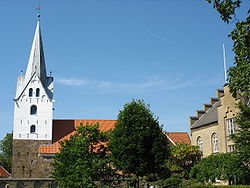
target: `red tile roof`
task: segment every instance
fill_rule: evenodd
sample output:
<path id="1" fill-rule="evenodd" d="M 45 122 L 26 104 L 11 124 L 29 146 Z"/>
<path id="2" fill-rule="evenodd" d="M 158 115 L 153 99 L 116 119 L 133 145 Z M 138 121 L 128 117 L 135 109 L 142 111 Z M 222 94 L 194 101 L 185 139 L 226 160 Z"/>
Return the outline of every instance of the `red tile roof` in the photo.
<path id="1" fill-rule="evenodd" d="M 117 120 L 53 120 L 53 133 L 52 144 L 50 145 L 40 145 L 39 149 L 39 153 L 42 154 L 54 154 L 59 152 L 60 144 L 58 142 L 68 138 L 75 133 L 77 125 L 78 126 L 80 126 L 81 122 L 84 125 L 89 124 L 93 124 L 99 123 L 99 129 L 102 131 L 107 131 L 114 128 L 116 121 Z"/>
<path id="2" fill-rule="evenodd" d="M 0 165 L 0 175 L 1 179 L 3 177 L 9 177 L 12 175 Z"/>
<path id="3" fill-rule="evenodd" d="M 99 123 L 99 127 L 101 131 L 107 131 L 114 128 L 117 121 L 115 120 L 53 120 L 53 133 L 52 144 L 48 145 L 40 145 L 39 149 L 39 153 L 42 154 L 54 154 L 59 152 L 60 150 L 60 146 L 59 141 L 70 138 L 71 135 L 75 134 L 77 125 L 78 126 L 80 126 L 80 124 L 86 125 L 87 123 L 92 124 L 94 124 Z M 178 143 L 183 143 L 190 144 L 191 142 L 189 136 L 187 132 L 167 132 L 166 134 L 168 138 L 174 145 Z"/>
<path id="4" fill-rule="evenodd" d="M 187 132 L 166 132 L 165 134 L 167 135 L 170 140 L 174 145 L 178 143 L 192 144 L 191 143 L 191 141 L 189 136 Z"/>

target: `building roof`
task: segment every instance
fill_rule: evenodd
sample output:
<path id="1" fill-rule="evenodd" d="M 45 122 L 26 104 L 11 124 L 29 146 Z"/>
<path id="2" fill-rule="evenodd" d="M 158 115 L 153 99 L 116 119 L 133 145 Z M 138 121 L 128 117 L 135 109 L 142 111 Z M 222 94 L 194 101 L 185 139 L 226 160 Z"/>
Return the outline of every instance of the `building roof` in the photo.
<path id="1" fill-rule="evenodd" d="M 99 127 L 101 131 L 107 131 L 114 128 L 116 121 L 117 120 L 53 120 L 53 127 L 52 144 L 48 145 L 40 145 L 39 149 L 39 153 L 42 154 L 54 154 L 59 152 L 60 146 L 59 142 L 65 139 L 69 139 L 71 135 L 75 134 L 76 131 L 76 127 L 81 125 L 81 122 L 83 125 L 90 124 L 94 124 L 99 123 Z"/>
<path id="2" fill-rule="evenodd" d="M 90 124 L 94 124 L 99 123 L 99 127 L 101 131 L 106 131 L 110 130 L 114 128 L 117 121 L 115 120 L 53 120 L 53 135 L 52 144 L 46 145 L 40 145 L 39 149 L 39 153 L 42 154 L 54 154 L 59 152 L 60 150 L 60 146 L 59 142 L 65 139 L 69 139 L 71 135 L 75 134 L 76 130 L 76 127 L 81 125 L 81 122 L 83 125 Z M 175 144 L 180 143 L 182 143 L 191 144 L 189 136 L 187 132 L 167 132 L 166 134 L 171 143 Z"/>
<path id="3" fill-rule="evenodd" d="M 219 107 L 221 103 L 222 102 L 218 101 L 214 103 L 211 108 L 206 111 L 191 127 L 191 129 L 198 128 L 202 126 L 207 125 L 218 122 L 218 109 L 217 111 L 218 105 Z"/>
<path id="4" fill-rule="evenodd" d="M 46 75 L 46 70 L 44 54 L 43 47 L 41 32 L 40 27 L 40 21 L 38 21 L 37 24 L 33 41 L 29 59 L 28 65 L 25 76 L 27 78 L 31 78 L 34 73 L 41 79 L 41 81 L 45 80 L 47 76 Z"/>
<path id="5" fill-rule="evenodd" d="M 191 144 L 191 141 L 189 136 L 187 132 L 167 132 L 164 134 L 166 134 L 168 138 L 171 142 L 171 143 L 175 145 L 179 143 Z"/>
<path id="6" fill-rule="evenodd" d="M 3 177 L 10 177 L 11 175 L 9 172 L 0 165 L 0 175 L 1 179 Z"/>
<path id="7" fill-rule="evenodd" d="M 26 70 L 25 77 L 20 77 L 20 79 L 24 79 L 24 83 L 25 83 L 21 89 L 16 93 L 16 95 L 15 99 L 21 98 L 20 97 L 30 82 L 36 75 L 41 82 L 49 98 L 52 99 L 52 93 L 47 87 L 52 83 L 53 79 L 52 77 L 47 77 L 46 70 L 45 60 L 43 46 L 41 32 L 40 25 L 40 21 L 37 22 L 37 23 L 34 37 L 31 50 L 27 68 Z"/>

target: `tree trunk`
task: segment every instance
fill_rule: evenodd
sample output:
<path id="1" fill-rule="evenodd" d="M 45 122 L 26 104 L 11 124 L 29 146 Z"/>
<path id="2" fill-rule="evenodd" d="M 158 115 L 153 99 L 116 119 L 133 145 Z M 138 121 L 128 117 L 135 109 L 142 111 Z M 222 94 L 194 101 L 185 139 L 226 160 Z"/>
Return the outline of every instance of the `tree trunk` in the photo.
<path id="1" fill-rule="evenodd" d="M 136 187 L 139 188 L 139 182 L 140 184 L 139 180 L 140 182 L 139 177 L 140 176 L 137 176 L 137 178 Z"/>

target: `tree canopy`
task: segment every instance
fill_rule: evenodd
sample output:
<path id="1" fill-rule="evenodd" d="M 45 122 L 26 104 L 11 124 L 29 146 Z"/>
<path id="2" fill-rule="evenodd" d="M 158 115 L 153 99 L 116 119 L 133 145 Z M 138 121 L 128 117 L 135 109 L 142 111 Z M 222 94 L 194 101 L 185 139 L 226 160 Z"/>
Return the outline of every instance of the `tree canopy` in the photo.
<path id="1" fill-rule="evenodd" d="M 150 110 L 148 105 L 145 104 L 143 100 L 132 100 L 132 102 L 124 105 L 124 109 L 120 111 L 115 127 L 111 135 L 111 138 L 108 144 L 109 148 L 111 152 L 112 158 L 113 163 L 117 169 L 122 171 L 126 174 L 133 174 L 139 177 L 145 176 L 152 173 L 157 173 L 166 158 L 167 154 L 167 139 L 162 130 L 157 118 L 153 114 Z"/>
<path id="2" fill-rule="evenodd" d="M 187 179 L 189 178 L 189 174 L 191 169 L 201 158 L 201 152 L 200 152 L 198 147 L 197 146 L 193 146 L 189 144 L 180 143 L 180 144 L 170 146 L 170 153 L 168 158 L 166 161 L 166 167 L 169 168 L 170 172 L 171 172 L 171 176 L 184 178 Z"/>
<path id="3" fill-rule="evenodd" d="M 250 184 L 249 180 L 250 172 L 246 165 L 241 161 L 241 158 L 233 153 L 220 153 L 222 154 L 211 155 L 205 158 L 204 158 L 192 168 L 190 174 L 191 178 L 192 178 L 200 182 L 206 183 L 210 182 L 214 183 L 217 180 L 227 180 L 230 182 L 234 180 L 236 180 L 238 185 L 239 184 Z"/>
<path id="4" fill-rule="evenodd" d="M 250 171 L 250 107 L 245 106 L 247 105 L 239 104 L 240 112 L 237 117 L 236 120 L 237 125 L 241 128 L 237 130 L 236 134 L 231 135 L 231 137 L 230 137 L 235 143 L 236 151 L 237 153 L 249 168 Z"/>
<path id="5" fill-rule="evenodd" d="M 247 99 L 247 104 L 249 104 L 250 88 L 250 9 L 248 10 L 246 18 L 242 20 L 238 20 L 236 12 L 236 9 L 241 6 L 241 0 L 206 0 L 210 3 L 212 3 L 214 8 L 219 12 L 221 17 L 223 21 L 227 23 L 231 23 L 235 22 L 235 27 L 229 36 L 233 41 L 233 50 L 235 54 L 234 61 L 235 66 L 231 67 L 228 72 L 229 73 L 228 84 L 231 92 L 234 96 L 238 95 L 243 96 Z"/>
<path id="6" fill-rule="evenodd" d="M 113 175 L 113 171 L 109 164 L 108 156 L 108 152 L 106 144 L 108 137 L 107 132 L 100 132 L 98 124 L 92 125 L 88 124 L 84 125 L 84 127 L 81 123 L 81 126 L 77 127 L 77 132 L 73 135 L 67 140 L 60 142 L 60 153 L 56 154 L 55 160 L 53 164 L 54 168 L 54 172 L 52 173 L 52 177 L 61 185 L 64 187 L 71 187 L 80 188 L 84 187 L 89 188 L 96 187 L 95 181 L 100 181 L 105 184 L 109 184 Z"/>
<path id="7" fill-rule="evenodd" d="M 12 163 L 12 150 L 13 138 L 13 134 L 11 133 L 7 133 L 3 140 L 0 141 L 0 163 L 7 171 L 11 173 Z"/>
<path id="8" fill-rule="evenodd" d="M 210 3 L 212 3 L 214 8 L 220 13 L 222 20 L 228 23 L 235 23 L 235 27 L 229 36 L 233 41 L 233 50 L 235 54 L 234 61 L 234 66 L 229 69 L 228 74 L 229 72 L 228 84 L 231 92 L 234 97 L 241 97 L 241 101 L 239 105 L 240 112 L 241 113 L 237 114 L 236 122 L 239 128 L 234 135 L 230 137 L 235 143 L 237 155 L 239 157 L 243 160 L 246 166 L 250 169 L 250 157 L 249 153 L 250 149 L 249 145 L 250 141 L 250 10 L 249 8 L 245 18 L 241 20 L 238 20 L 236 12 L 236 9 L 240 7 L 242 2 L 241 0 L 206 0 Z"/>

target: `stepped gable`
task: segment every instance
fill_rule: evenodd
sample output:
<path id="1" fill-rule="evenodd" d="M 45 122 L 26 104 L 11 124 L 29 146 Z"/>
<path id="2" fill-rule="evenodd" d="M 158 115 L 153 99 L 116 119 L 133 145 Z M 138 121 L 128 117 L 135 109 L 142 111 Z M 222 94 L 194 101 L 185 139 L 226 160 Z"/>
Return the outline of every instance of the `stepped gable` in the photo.
<path id="1" fill-rule="evenodd" d="M 196 112 L 196 116 L 191 116 L 189 117 L 190 123 L 190 128 L 193 129 L 208 125 L 219 122 L 218 121 L 218 112 L 217 108 L 221 105 L 220 98 L 224 96 L 224 90 L 222 89 L 217 89 L 216 92 L 217 97 L 216 98 L 212 97 L 210 99 L 210 103 L 208 104 L 203 104 L 203 110 L 197 110 Z"/>
<path id="2" fill-rule="evenodd" d="M 179 143 L 191 144 L 191 141 L 189 136 L 187 132 L 167 132 L 164 134 L 166 134 L 168 138 L 174 146 L 175 145 Z"/>
<path id="3" fill-rule="evenodd" d="M 50 154 L 48 155 L 54 154 L 59 152 L 59 148 L 60 146 L 59 142 L 65 139 L 69 139 L 71 135 L 75 134 L 76 130 L 76 127 L 80 126 L 81 124 L 86 125 L 87 123 L 90 124 L 95 125 L 93 124 L 99 123 L 99 129 L 102 131 L 107 131 L 114 128 L 115 124 L 118 121 L 114 120 L 53 120 L 53 137 L 52 144 L 46 145 L 40 145 L 39 149 L 39 153 L 42 154 Z"/>

